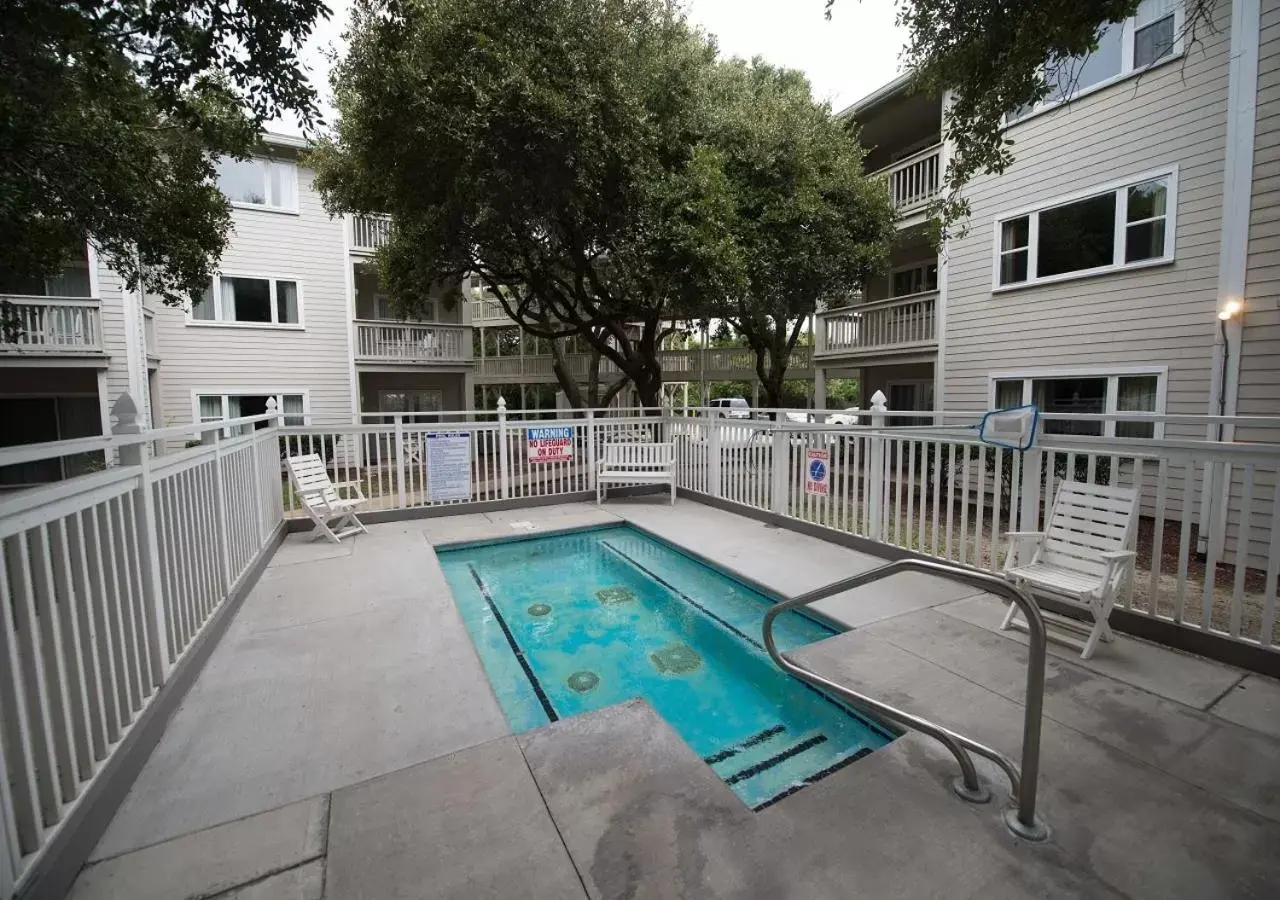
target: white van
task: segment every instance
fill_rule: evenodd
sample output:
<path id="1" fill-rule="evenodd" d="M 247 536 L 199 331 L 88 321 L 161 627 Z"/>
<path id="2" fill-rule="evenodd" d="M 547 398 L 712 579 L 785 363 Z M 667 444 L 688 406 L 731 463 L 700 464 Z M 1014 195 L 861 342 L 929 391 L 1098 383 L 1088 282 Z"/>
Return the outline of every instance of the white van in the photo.
<path id="1" fill-rule="evenodd" d="M 714 416 L 736 419 L 750 419 L 750 408 L 745 398 L 719 398 L 711 401 L 710 407 Z"/>

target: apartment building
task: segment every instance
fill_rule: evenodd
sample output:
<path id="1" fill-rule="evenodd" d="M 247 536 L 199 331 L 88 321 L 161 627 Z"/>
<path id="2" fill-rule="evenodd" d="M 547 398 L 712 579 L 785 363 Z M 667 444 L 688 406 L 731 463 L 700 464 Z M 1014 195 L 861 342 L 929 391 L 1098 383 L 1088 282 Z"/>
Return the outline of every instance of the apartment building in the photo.
<path id="1" fill-rule="evenodd" d="M 944 134 L 945 97 L 912 92 L 907 78 L 898 79 L 844 111 L 860 125 L 869 169 L 884 173 L 901 216 L 891 275 L 867 286 L 864 303 L 819 315 L 815 358 L 820 387 L 828 377 L 859 377 L 864 397 L 883 389 L 892 409 L 975 411 L 1033 402 L 1048 411 L 1280 415 L 1280 1 L 1219 3 L 1212 28 L 1200 27 L 1195 45 L 1183 45 L 1183 9 L 1178 0 L 1144 0 L 1133 19 L 1107 27 L 1097 52 L 1074 68 L 1074 85 L 1056 89 L 1045 102 L 1008 117 L 1015 161 L 1004 174 L 979 176 L 965 190 L 972 216 L 937 252 L 924 236 L 924 212 L 938 191 L 949 153 Z M 1155 436 L 1153 424 L 1056 423 L 1049 428 L 1125 436 Z"/>

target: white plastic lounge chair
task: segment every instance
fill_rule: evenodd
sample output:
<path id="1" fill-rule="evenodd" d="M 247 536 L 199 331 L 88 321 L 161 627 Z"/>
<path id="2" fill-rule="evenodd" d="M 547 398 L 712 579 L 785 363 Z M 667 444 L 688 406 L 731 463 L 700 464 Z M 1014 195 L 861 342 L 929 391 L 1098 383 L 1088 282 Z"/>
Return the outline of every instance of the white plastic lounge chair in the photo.
<path id="1" fill-rule="evenodd" d="M 334 543 L 339 543 L 343 537 L 368 531 L 355 514 L 355 510 L 366 501 L 358 482 L 332 482 L 319 454 L 307 454 L 288 458 L 290 478 L 296 495 L 307 513 L 317 525 L 313 540 L 323 536 Z M 353 489 L 356 496 L 346 498 L 339 496 L 338 488 Z"/>
<path id="2" fill-rule="evenodd" d="M 1051 638 L 1080 650 L 1082 659 L 1091 658 L 1099 640 L 1109 642 L 1114 639 L 1108 621 L 1115 600 L 1132 574 L 1136 555 L 1131 548 L 1136 534 L 1138 495 L 1134 489 L 1064 482 L 1055 496 L 1047 532 L 1009 532 L 1011 544 L 1004 569 L 1005 576 L 1034 594 L 1043 594 L 1088 614 L 1094 622 L 1091 628 L 1072 619 L 1046 619 L 1047 623 L 1069 633 L 1048 632 Z M 1015 617 L 1018 608 L 1011 603 L 1000 629 L 1015 627 L 1025 630 L 1025 623 Z M 1083 643 L 1073 634 L 1086 636 Z"/>

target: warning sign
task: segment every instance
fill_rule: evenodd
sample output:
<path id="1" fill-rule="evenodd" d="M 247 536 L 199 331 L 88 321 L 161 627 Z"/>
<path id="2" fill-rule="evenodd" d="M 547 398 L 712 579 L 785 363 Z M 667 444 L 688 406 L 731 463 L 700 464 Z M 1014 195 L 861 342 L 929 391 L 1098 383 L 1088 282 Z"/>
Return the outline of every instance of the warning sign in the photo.
<path id="1" fill-rule="evenodd" d="M 807 454 L 805 476 L 805 493 L 810 494 L 827 495 L 830 490 L 830 455 L 827 449 L 808 449 Z"/>
<path id="2" fill-rule="evenodd" d="M 526 428 L 526 434 L 528 461 L 534 463 L 572 461 L 574 457 L 573 434 L 572 426 Z"/>

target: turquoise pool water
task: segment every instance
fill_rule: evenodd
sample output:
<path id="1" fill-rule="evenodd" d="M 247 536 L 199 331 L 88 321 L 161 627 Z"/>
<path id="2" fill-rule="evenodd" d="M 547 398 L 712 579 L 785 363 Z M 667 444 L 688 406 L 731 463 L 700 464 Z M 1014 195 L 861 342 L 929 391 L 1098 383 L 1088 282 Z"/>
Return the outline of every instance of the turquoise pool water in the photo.
<path id="1" fill-rule="evenodd" d="M 510 725 L 518 732 L 637 697 L 644 697 L 749 806 L 759 810 L 884 745 L 893 737 L 883 726 L 863 718 L 777 669 L 760 645 L 763 614 L 771 601 L 752 589 L 625 525 L 535 538 L 442 549 L 438 554 L 456 601 Z M 783 650 L 831 636 L 826 627 L 793 612 L 777 620 L 776 635 Z"/>

